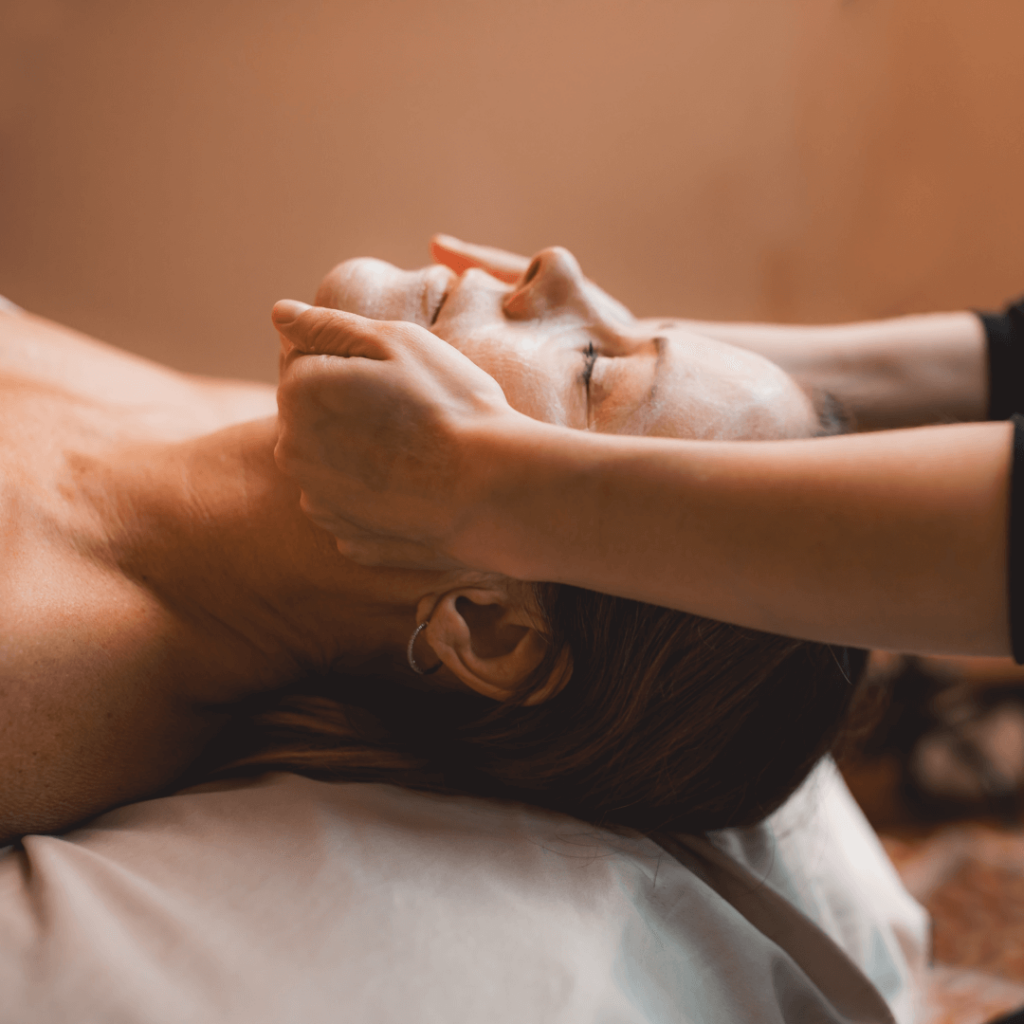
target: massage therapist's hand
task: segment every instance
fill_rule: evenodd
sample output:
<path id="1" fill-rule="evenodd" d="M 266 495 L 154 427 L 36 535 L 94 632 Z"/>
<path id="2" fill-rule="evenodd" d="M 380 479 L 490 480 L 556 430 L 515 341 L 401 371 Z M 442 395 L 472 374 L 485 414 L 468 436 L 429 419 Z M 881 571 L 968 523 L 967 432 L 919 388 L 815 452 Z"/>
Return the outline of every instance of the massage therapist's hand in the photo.
<path id="1" fill-rule="evenodd" d="M 497 382 L 453 347 L 414 323 L 369 320 L 354 314 L 287 300 L 276 303 L 272 319 L 283 340 L 278 396 L 280 433 L 275 453 L 278 466 L 301 486 L 303 510 L 313 521 L 336 536 L 341 553 L 358 562 L 427 569 L 444 569 L 468 566 L 487 571 L 486 555 L 461 549 L 459 539 L 473 532 L 469 523 L 481 506 L 478 483 L 485 467 L 472 455 L 470 439 L 489 430 L 506 432 L 525 417 L 510 408 Z"/>
<path id="2" fill-rule="evenodd" d="M 855 430 L 889 429 L 955 421 L 974 421 L 986 419 L 987 385 L 987 354 L 982 323 L 974 313 L 960 311 L 917 315 L 868 322 L 815 326 L 706 321 L 674 317 L 653 317 L 638 321 L 656 331 L 670 325 L 754 351 L 781 366 L 811 394 L 827 394 L 836 399 Z M 457 272 L 476 266 L 503 281 L 514 282 L 527 272 L 531 262 L 527 257 L 498 248 L 468 243 L 444 234 L 430 240 L 433 259 Z M 623 306 L 589 281 L 592 297 L 632 318 Z"/>
<path id="3" fill-rule="evenodd" d="M 434 235 L 430 243 L 431 254 L 434 260 L 459 274 L 470 268 L 477 268 L 508 284 L 515 284 L 528 275 L 535 262 L 528 257 L 499 248 L 472 243 L 468 243 L 448 235 Z M 589 300 L 609 318 L 620 323 L 631 323 L 636 319 L 625 306 L 587 278 L 582 284 Z"/>

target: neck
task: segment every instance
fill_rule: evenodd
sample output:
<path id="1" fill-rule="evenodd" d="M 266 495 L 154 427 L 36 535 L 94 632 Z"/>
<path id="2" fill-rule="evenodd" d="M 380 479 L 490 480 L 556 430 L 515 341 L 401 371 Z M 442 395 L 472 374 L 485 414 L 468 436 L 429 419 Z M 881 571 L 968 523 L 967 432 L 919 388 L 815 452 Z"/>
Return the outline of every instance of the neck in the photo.
<path id="1" fill-rule="evenodd" d="M 105 493 L 117 495 L 111 531 L 113 557 L 124 574 L 155 594 L 172 614 L 180 644 L 191 653 L 196 698 L 218 703 L 289 684 L 309 672 L 329 668 L 342 672 L 405 672 L 403 647 L 414 626 L 418 599 L 435 589 L 441 578 L 437 574 L 366 568 L 341 557 L 331 536 L 309 522 L 299 508 L 299 490 L 277 470 L 273 455 L 277 432 L 274 419 L 242 424 L 183 444 L 139 449 L 119 458 Z"/>

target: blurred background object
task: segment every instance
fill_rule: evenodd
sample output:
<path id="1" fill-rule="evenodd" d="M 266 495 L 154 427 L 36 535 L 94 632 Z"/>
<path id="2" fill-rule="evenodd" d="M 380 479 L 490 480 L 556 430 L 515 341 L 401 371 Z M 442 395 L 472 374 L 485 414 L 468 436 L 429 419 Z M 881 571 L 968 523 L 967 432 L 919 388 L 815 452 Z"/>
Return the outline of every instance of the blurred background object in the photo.
<path id="1" fill-rule="evenodd" d="M 871 657 L 851 726 L 836 752 L 844 776 L 909 889 L 932 915 L 934 967 L 924 1024 L 979 1024 L 1024 1003 L 1024 667 L 996 658 L 914 658 L 875 652 Z"/>
<path id="2" fill-rule="evenodd" d="M 1012 828 L 1024 820 L 1024 667 L 1002 658 L 920 658 L 873 652 L 847 734 L 836 751 L 848 782 L 876 829 L 962 820 L 989 820 Z"/>
<path id="3" fill-rule="evenodd" d="M 822 321 L 1001 303 L 1024 288 L 1024 153 L 1019 126 L 1024 120 L 1024 6 L 1016 0 L 839 0 L 810 4 L 797 0 L 529 0 L 511 5 L 481 0 L 288 0 L 183 0 L 169 5 L 116 0 L 3 0 L 0 15 L 0 293 L 35 311 L 183 369 L 274 379 L 276 359 L 267 311 L 279 296 L 311 298 L 320 277 L 342 257 L 373 254 L 407 266 L 425 262 L 427 236 L 442 231 L 528 253 L 553 242 L 572 247 L 591 276 L 642 314 Z"/>

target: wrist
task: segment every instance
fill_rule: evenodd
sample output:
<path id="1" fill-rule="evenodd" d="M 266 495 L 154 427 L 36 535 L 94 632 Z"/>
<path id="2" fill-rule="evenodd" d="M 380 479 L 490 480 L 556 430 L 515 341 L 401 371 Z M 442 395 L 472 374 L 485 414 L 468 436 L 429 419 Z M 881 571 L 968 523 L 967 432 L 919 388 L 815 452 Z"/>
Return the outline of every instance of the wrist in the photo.
<path id="1" fill-rule="evenodd" d="M 574 467 L 580 466 L 587 441 L 594 437 L 586 432 L 548 424 L 516 412 L 476 427 L 465 442 L 463 463 L 468 484 L 463 515 L 451 554 L 462 563 L 522 580 L 555 580 L 548 542 L 555 520 L 565 517 L 573 507 Z"/>

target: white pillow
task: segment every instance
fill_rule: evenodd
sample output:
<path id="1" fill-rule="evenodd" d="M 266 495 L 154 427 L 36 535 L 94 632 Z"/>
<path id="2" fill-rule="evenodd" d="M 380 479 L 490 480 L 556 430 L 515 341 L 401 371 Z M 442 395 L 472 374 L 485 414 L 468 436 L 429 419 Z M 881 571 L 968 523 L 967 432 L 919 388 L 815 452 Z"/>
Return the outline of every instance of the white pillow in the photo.
<path id="1" fill-rule="evenodd" d="M 286 774 L 192 790 L 118 809 L 63 837 L 34 836 L 0 853 L 0 1019 L 5 1023 L 284 1024 L 426 1022 L 449 1024 L 582 1024 L 889 1020 L 888 1010 L 862 971 L 882 986 L 901 1023 L 910 1024 L 914 993 L 909 962 L 924 955 L 925 917 L 903 890 L 833 768 L 826 762 L 788 805 L 763 826 L 682 846 L 685 865 L 648 839 L 619 838 L 563 816 L 517 804 L 415 793 L 385 785 L 321 783 Z"/>

